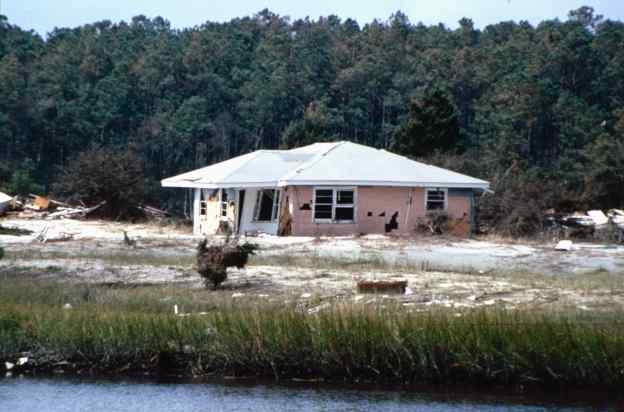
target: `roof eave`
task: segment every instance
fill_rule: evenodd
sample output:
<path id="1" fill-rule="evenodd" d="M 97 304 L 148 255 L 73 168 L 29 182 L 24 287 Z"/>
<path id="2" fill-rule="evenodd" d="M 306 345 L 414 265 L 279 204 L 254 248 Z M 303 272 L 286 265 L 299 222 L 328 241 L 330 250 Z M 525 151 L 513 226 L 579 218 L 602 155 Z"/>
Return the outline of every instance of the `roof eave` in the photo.
<path id="1" fill-rule="evenodd" d="M 175 188 L 188 188 L 207 189 L 230 188 L 254 188 L 273 187 L 277 187 L 277 181 L 257 182 L 219 182 L 213 183 L 184 181 L 168 181 L 164 180 L 160 182 L 162 187 Z"/>
<path id="2" fill-rule="evenodd" d="M 280 180 L 277 185 L 278 187 L 291 186 L 335 186 L 339 185 L 350 186 L 378 186 L 401 187 L 429 187 L 452 188 L 459 188 L 474 189 L 489 190 L 489 182 L 442 182 L 420 181 L 397 181 L 343 180 Z"/>

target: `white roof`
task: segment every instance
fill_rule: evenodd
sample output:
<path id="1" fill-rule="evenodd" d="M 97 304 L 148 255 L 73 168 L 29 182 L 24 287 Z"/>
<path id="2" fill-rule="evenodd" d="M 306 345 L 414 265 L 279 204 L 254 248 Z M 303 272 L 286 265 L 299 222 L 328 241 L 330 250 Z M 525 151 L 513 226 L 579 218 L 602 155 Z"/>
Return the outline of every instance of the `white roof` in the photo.
<path id="1" fill-rule="evenodd" d="M 342 185 L 470 188 L 488 190 L 489 182 L 412 160 L 390 152 L 350 142 L 336 142 L 332 143 L 318 143 L 290 150 L 260 150 L 200 169 L 162 180 L 163 187 L 208 188 L 233 187 L 279 187 L 297 185 Z"/>

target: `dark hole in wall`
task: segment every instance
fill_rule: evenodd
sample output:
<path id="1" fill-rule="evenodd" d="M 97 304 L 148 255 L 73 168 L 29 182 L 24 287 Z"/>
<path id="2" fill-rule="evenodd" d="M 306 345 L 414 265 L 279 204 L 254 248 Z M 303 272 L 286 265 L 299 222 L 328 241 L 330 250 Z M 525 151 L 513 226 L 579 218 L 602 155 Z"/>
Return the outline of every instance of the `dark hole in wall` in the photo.
<path id="1" fill-rule="evenodd" d="M 367 214 L 368 217 L 370 217 L 374 214 L 373 213 L 369 211 Z"/>
<path id="2" fill-rule="evenodd" d="M 260 196 L 260 202 L 259 206 L 260 210 L 258 212 L 257 221 L 272 221 L 273 201 L 274 191 L 263 190 L 257 194 Z"/>
<path id="3" fill-rule="evenodd" d="M 385 214 L 387 213 L 383 212 L 379 214 L 379 217 L 384 217 L 387 215 Z"/>
<path id="4" fill-rule="evenodd" d="M 299 210 L 311 210 L 310 204 L 308 203 L 303 203 L 305 204 L 301 205 Z"/>
<path id="5" fill-rule="evenodd" d="M 385 225 L 385 232 L 388 233 L 395 229 L 398 229 L 398 217 L 399 213 L 397 212 L 395 212 L 392 216 L 390 222 Z"/>

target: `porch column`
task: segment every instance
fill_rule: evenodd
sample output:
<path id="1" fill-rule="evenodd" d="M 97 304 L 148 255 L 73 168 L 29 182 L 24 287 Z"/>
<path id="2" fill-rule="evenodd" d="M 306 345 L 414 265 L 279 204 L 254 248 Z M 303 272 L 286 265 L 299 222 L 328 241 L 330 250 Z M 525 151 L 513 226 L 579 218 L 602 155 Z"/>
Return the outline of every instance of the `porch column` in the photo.
<path id="1" fill-rule="evenodd" d="M 199 220 L 200 210 L 200 189 L 194 189 L 193 212 L 192 217 L 193 215 L 193 235 L 201 235 L 200 230 L 200 224 Z"/>

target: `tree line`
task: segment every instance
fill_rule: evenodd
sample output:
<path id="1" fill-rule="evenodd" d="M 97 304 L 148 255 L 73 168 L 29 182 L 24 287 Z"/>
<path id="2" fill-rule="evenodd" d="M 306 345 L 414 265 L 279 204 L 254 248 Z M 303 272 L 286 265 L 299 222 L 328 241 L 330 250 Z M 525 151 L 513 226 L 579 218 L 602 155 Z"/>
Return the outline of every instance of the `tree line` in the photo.
<path id="1" fill-rule="evenodd" d="M 547 20 L 535 26 L 528 23 L 507 21 L 477 29 L 471 19 L 463 18 L 456 29 L 412 23 L 404 13 L 397 12 L 385 20 L 362 25 L 336 16 L 292 20 L 267 10 L 223 23 L 209 22 L 193 28 L 173 29 L 165 19 L 136 16 L 129 22 L 112 23 L 106 20 L 74 28 L 56 28 L 45 38 L 10 23 L 7 17 L 0 15 L 0 189 L 21 191 L 33 188 L 50 193 L 84 151 L 128 152 L 140 158 L 145 199 L 167 207 L 182 197 L 177 192 L 159 189 L 159 179 L 261 148 L 293 147 L 318 141 L 347 140 L 383 148 L 492 181 L 495 194 L 482 202 L 482 216 L 499 225 L 516 205 L 532 204 L 530 215 L 549 207 L 565 210 L 588 207 L 601 208 L 624 207 L 624 23 L 599 17 L 590 6 L 571 11 L 567 20 Z"/>

